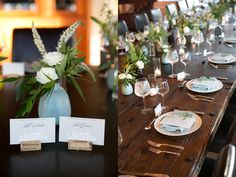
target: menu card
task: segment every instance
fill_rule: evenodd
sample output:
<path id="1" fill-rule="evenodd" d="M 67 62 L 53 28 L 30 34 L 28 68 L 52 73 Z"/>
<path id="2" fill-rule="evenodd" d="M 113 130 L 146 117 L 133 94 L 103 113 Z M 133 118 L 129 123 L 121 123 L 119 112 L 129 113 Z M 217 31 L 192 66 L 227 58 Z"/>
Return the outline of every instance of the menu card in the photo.
<path id="1" fill-rule="evenodd" d="M 24 141 L 33 141 L 37 140 L 42 142 L 40 143 L 51 143 L 55 142 L 55 118 L 29 118 L 25 119 L 10 119 L 10 145 L 19 144 Z"/>
<path id="2" fill-rule="evenodd" d="M 84 118 L 64 117 L 60 117 L 59 137 L 59 141 L 62 142 L 68 142 L 69 140 L 73 140 L 90 141 L 95 145 L 104 145 L 105 122 L 105 120 L 104 119 Z"/>

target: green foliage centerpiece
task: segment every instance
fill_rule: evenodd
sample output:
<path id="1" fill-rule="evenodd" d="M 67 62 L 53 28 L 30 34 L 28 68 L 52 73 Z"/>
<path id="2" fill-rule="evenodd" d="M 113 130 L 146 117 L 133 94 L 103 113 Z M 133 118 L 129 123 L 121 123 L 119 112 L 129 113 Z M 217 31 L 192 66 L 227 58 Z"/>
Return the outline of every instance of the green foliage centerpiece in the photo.
<path id="1" fill-rule="evenodd" d="M 45 95 L 50 95 L 58 82 L 62 79 L 64 79 L 73 85 L 85 101 L 82 90 L 80 86 L 77 81 L 77 78 L 82 77 L 81 73 L 85 71 L 89 73 L 95 81 L 93 73 L 90 69 L 84 62 L 84 57 L 78 57 L 82 52 L 75 47 L 70 47 L 66 45 L 67 41 L 72 37 L 78 26 L 80 26 L 82 22 L 77 21 L 65 30 L 59 39 L 55 52 L 47 52 L 42 41 L 40 36 L 33 24 L 32 31 L 34 42 L 39 51 L 42 56 L 37 67 L 31 68 L 36 72 L 36 76 L 34 75 L 19 77 L 13 77 L 4 79 L 2 82 L 9 82 L 16 81 L 18 82 L 17 86 L 16 99 L 21 101 L 21 107 L 17 114 L 17 117 L 24 117 L 30 113 L 36 100 L 40 98 Z"/>

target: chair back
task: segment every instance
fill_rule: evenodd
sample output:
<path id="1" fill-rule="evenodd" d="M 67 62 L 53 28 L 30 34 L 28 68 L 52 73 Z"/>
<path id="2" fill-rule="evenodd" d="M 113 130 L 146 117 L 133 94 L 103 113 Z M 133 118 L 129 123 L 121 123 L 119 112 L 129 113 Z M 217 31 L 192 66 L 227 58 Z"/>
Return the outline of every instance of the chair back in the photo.
<path id="1" fill-rule="evenodd" d="M 200 0 L 186 0 L 187 4 L 188 4 L 188 8 L 190 9 L 194 9 L 192 8 L 198 6 L 200 2 L 198 1 Z"/>
<path id="2" fill-rule="evenodd" d="M 30 62 L 36 60 L 43 58 L 42 57 L 38 50 L 33 41 L 32 33 L 31 29 L 27 28 L 28 29 L 14 29 L 13 34 L 13 38 L 12 57 L 12 61 L 19 62 Z M 67 28 L 54 28 L 50 29 L 46 28 L 39 28 L 37 30 L 44 44 L 45 48 L 47 52 L 55 51 L 57 46 L 58 41 L 62 32 Z M 74 45 L 73 44 L 73 39 L 70 39 L 67 44 L 70 46 Z"/>
<path id="3" fill-rule="evenodd" d="M 157 23 L 158 22 L 162 22 L 163 20 L 163 16 L 161 10 L 158 8 L 154 9 L 151 9 L 150 12 L 150 18 L 152 22 Z"/>
<path id="4" fill-rule="evenodd" d="M 187 12 L 188 8 L 187 4 L 185 0 L 179 0 L 178 2 L 178 6 L 180 10 L 183 14 Z"/>
<path id="5" fill-rule="evenodd" d="M 235 164 L 236 166 L 235 157 L 235 146 L 231 144 L 228 144 L 222 149 L 217 160 L 217 162 L 214 168 L 212 175 L 212 177 L 235 177 L 236 173 L 236 169 Z"/>
<path id="6" fill-rule="evenodd" d="M 134 18 L 136 30 L 138 32 L 142 32 L 144 31 L 144 27 L 147 26 L 149 26 L 150 23 L 148 17 L 146 13 L 141 13 L 143 14 L 135 14 Z"/>
<path id="7" fill-rule="evenodd" d="M 125 20 L 122 20 L 118 22 L 118 35 L 120 36 L 122 36 L 120 35 L 125 36 L 126 32 L 130 32 L 129 31 L 127 24 Z"/>
<path id="8" fill-rule="evenodd" d="M 169 14 L 171 15 L 178 16 L 178 12 L 175 4 L 170 4 L 166 6 L 166 8 Z"/>

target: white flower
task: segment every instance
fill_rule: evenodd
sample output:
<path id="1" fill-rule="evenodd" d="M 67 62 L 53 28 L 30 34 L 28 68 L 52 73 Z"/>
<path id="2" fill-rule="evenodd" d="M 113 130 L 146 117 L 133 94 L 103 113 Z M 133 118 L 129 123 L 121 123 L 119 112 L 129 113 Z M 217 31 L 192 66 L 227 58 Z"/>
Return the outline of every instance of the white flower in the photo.
<path id="1" fill-rule="evenodd" d="M 143 33 L 143 37 L 146 38 L 148 36 L 149 32 L 150 31 L 145 30 Z"/>
<path id="2" fill-rule="evenodd" d="M 121 81 L 122 80 L 126 78 L 126 74 L 122 73 L 118 75 L 118 77 Z"/>
<path id="3" fill-rule="evenodd" d="M 163 52 L 166 53 L 169 51 L 169 50 L 165 48 L 164 50 L 163 48 Z"/>
<path id="4" fill-rule="evenodd" d="M 161 47 L 164 49 L 166 49 L 167 48 L 168 50 L 168 45 L 165 44 Z"/>
<path id="5" fill-rule="evenodd" d="M 142 61 L 138 61 L 137 60 L 136 65 L 139 69 L 143 69 L 144 67 L 144 63 Z"/>
<path id="6" fill-rule="evenodd" d="M 136 39 L 139 41 L 143 40 L 142 39 L 142 33 L 137 33 L 136 35 Z"/>
<path id="7" fill-rule="evenodd" d="M 175 25 L 176 25 L 176 20 L 174 19 L 172 19 L 172 24 Z"/>
<path id="8" fill-rule="evenodd" d="M 131 74 L 126 74 L 126 78 L 129 79 L 133 79 L 133 78 Z"/>
<path id="9" fill-rule="evenodd" d="M 155 29 L 158 34 L 160 31 L 160 30 L 159 26 L 156 26 Z"/>
<path id="10" fill-rule="evenodd" d="M 187 34 L 190 32 L 190 28 L 187 26 L 186 25 L 183 29 L 184 33 Z"/>
<path id="11" fill-rule="evenodd" d="M 180 48 L 179 51 L 179 55 L 184 55 L 185 53 L 184 49 Z"/>
<path id="12" fill-rule="evenodd" d="M 36 77 L 35 77 L 37 81 L 41 83 L 41 84 L 45 84 L 51 81 L 51 80 L 55 80 L 59 78 L 58 77 L 54 68 L 47 67 L 43 67 L 39 70 L 41 71 L 38 71 Z"/>
<path id="13" fill-rule="evenodd" d="M 60 64 L 61 60 L 65 57 L 64 56 L 62 53 L 58 52 L 49 52 L 43 56 L 43 60 L 41 60 L 50 66 L 53 66 L 57 64 Z"/>

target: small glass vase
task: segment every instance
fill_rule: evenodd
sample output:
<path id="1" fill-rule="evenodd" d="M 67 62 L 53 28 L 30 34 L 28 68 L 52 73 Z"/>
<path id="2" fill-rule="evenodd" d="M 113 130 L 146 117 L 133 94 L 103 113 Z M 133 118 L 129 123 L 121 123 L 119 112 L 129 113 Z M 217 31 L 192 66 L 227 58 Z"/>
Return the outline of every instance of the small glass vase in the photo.
<path id="1" fill-rule="evenodd" d="M 128 85 L 126 85 L 122 84 L 121 89 L 122 94 L 127 96 L 132 94 L 133 92 L 133 87 L 129 82 Z"/>
<path id="2" fill-rule="evenodd" d="M 169 64 L 168 59 L 168 53 L 163 53 L 161 58 L 161 62 L 164 64 Z"/>
<path id="3" fill-rule="evenodd" d="M 45 94 L 40 98 L 38 108 L 38 113 L 40 118 L 51 117 L 55 117 L 56 119 L 56 124 L 59 125 L 59 117 L 62 116 L 66 116 L 70 117 L 71 115 L 71 106 L 69 97 L 67 93 L 64 89 L 65 88 L 61 87 L 59 83 L 57 83 L 51 92 Z"/>

